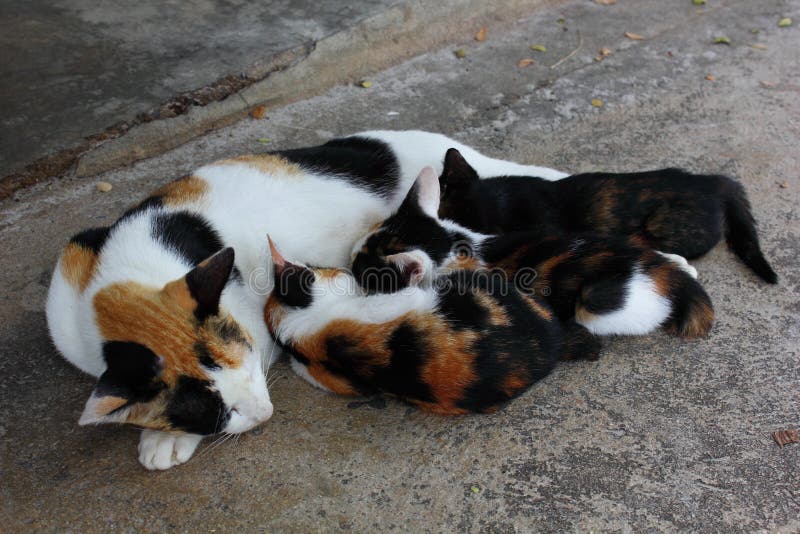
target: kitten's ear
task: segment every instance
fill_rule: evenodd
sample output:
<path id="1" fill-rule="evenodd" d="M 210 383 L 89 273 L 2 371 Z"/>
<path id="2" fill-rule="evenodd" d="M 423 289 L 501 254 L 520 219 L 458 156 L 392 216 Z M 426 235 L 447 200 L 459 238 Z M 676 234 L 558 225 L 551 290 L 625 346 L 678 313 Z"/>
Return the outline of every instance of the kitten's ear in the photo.
<path id="1" fill-rule="evenodd" d="M 386 261 L 397 266 L 402 274 L 406 286 L 415 286 L 420 284 L 424 278 L 425 270 L 425 263 L 419 254 L 411 252 L 404 252 L 386 256 Z"/>
<path id="2" fill-rule="evenodd" d="M 280 301 L 289 306 L 305 307 L 311 304 L 312 300 L 311 290 L 314 280 L 314 273 L 305 266 L 294 264 L 285 259 L 268 235 L 270 251 L 274 268 L 274 287 L 273 292 Z"/>
<path id="3" fill-rule="evenodd" d="M 103 348 L 104 358 L 107 363 L 107 370 L 100 376 L 79 420 L 80 425 L 107 423 L 122 423 L 129 422 L 130 407 L 135 404 L 152 400 L 164 387 L 160 377 L 161 371 L 161 359 L 144 346 L 130 342 L 106 342 Z"/>
<path id="4" fill-rule="evenodd" d="M 437 218 L 440 201 L 440 189 L 439 180 L 434 169 L 428 166 L 423 168 L 417 178 L 416 183 L 418 189 L 417 194 L 417 198 L 419 205 L 423 212 L 433 218 Z"/>
<path id="5" fill-rule="evenodd" d="M 433 218 L 437 218 L 440 200 L 440 193 L 439 180 L 434 169 L 431 167 L 427 166 L 422 169 L 407 195 L 400 209 L 412 212 L 421 212 Z"/>
<path id="6" fill-rule="evenodd" d="M 479 179 L 477 172 L 470 166 L 458 150 L 454 148 L 449 148 L 445 155 L 443 172 L 439 179 L 442 196 L 446 196 L 454 190 L 466 188 L 471 184 Z"/>
<path id="7" fill-rule="evenodd" d="M 209 316 L 218 314 L 220 301 L 222 292 L 226 285 L 233 269 L 235 256 L 233 247 L 223 249 L 199 264 L 184 277 L 192 298 L 196 301 L 197 305 L 194 312 L 199 321 Z"/>

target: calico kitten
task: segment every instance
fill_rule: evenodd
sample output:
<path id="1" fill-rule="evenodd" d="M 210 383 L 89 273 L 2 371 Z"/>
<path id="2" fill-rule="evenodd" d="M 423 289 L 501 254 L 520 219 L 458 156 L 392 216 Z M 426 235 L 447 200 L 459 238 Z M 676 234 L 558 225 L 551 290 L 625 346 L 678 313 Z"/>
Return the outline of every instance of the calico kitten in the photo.
<path id="1" fill-rule="evenodd" d="M 718 175 L 696 175 L 677 169 L 625 174 L 599 173 L 578 174 L 557 181 L 508 175 L 482 181 L 456 148 L 447 151 L 440 180 L 442 191 L 440 215 L 476 231 L 487 233 L 505 233 L 532 229 L 546 235 L 568 232 L 591 232 L 607 236 L 626 236 L 646 247 L 680 255 L 690 259 L 703 255 L 718 243 L 724 230 L 730 249 L 762 279 L 773 285 L 778 278 L 760 249 L 755 223 L 747 196 L 741 184 L 727 177 Z"/>
<path id="2" fill-rule="evenodd" d="M 471 412 L 492 412 L 550 373 L 560 357 L 596 357 L 597 346 L 592 337 L 575 324 L 566 346 L 560 325 L 547 305 L 535 297 L 515 291 L 493 291 L 487 280 L 468 270 L 454 271 L 442 279 L 437 287 L 417 288 L 423 259 L 415 252 L 401 254 L 395 260 L 402 262 L 410 274 L 411 286 L 391 295 L 367 295 L 347 270 L 312 268 L 286 261 L 270 240 L 276 285 L 265 307 L 265 321 L 272 336 L 291 356 L 294 370 L 320 388 L 344 395 L 371 395 L 379 392 L 394 395 L 424 410 L 442 414 L 461 414 Z"/>
<path id="3" fill-rule="evenodd" d="M 541 237 L 538 233 L 520 232 L 496 236 L 479 234 L 450 221 L 438 219 L 440 189 L 435 171 L 429 167 L 423 171 L 396 213 L 358 243 L 354 249 L 353 271 L 362 286 L 371 293 L 396 291 L 408 285 L 411 276 L 401 256 L 413 251 L 424 256 L 427 267 L 422 275 L 432 282 L 441 268 L 479 267 L 502 270 L 515 287 L 543 297 L 562 321 L 575 320 L 594 334 L 644 334 L 661 326 L 674 333 L 686 337 L 705 336 L 713 322 L 713 310 L 709 297 L 695 279 L 697 273 L 682 257 L 663 254 L 617 238 L 599 237 L 590 234 Z"/>
<path id="4" fill-rule="evenodd" d="M 108 226 L 86 230 L 73 237 L 62 252 L 52 278 L 47 301 L 47 325 L 57 349 L 75 366 L 98 378 L 79 423 L 129 423 L 144 427 L 139 444 L 139 460 L 147 469 L 166 469 L 189 460 L 204 435 L 220 432 L 242 432 L 270 418 L 273 410 L 263 372 L 278 354 L 262 319 L 272 271 L 263 272 L 268 252 L 263 236 L 268 232 L 286 244 L 288 254 L 313 264 L 346 265 L 354 242 L 397 208 L 422 165 L 438 162 L 448 146 L 457 146 L 483 174 L 524 173 L 560 178 L 561 172 L 491 159 L 442 135 L 416 131 L 398 132 L 378 131 L 332 140 L 321 146 L 239 157 L 213 163 L 159 189 Z"/>

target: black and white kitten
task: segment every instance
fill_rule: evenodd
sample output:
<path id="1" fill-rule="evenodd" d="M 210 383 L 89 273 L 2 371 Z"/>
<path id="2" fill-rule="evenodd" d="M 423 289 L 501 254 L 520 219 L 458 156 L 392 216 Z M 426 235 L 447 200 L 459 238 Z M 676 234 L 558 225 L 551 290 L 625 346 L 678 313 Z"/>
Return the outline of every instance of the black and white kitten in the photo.
<path id="1" fill-rule="evenodd" d="M 692 174 L 675 168 L 628 174 L 598 173 L 577 174 L 554 182 L 534 177 L 505 175 L 482 180 L 456 148 L 447 151 L 440 180 L 442 199 L 439 214 L 475 231 L 487 233 L 505 233 L 517 231 L 536 231 L 542 236 L 567 232 L 590 232 L 606 236 L 628 237 L 643 246 L 691 259 L 705 254 L 719 242 L 724 230 L 727 242 L 734 253 L 761 278 L 769 283 L 777 283 L 777 276 L 763 255 L 749 201 L 742 185 L 727 176 Z"/>

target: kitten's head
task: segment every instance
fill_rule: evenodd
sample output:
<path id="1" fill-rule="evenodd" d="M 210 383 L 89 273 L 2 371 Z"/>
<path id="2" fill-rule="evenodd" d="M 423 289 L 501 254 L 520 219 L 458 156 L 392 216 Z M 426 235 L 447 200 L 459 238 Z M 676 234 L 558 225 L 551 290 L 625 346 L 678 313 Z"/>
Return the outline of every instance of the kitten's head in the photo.
<path id="1" fill-rule="evenodd" d="M 439 217 L 457 220 L 469 219 L 468 214 L 462 214 L 463 210 L 469 210 L 469 203 L 465 201 L 473 186 L 479 182 L 479 177 L 477 173 L 467 162 L 458 150 L 450 147 L 445 156 L 442 174 L 439 179 L 441 191 L 441 202 L 438 209 Z"/>
<path id="2" fill-rule="evenodd" d="M 261 366 L 260 356 L 250 335 L 219 302 L 230 278 L 234 262 L 233 248 L 226 248 L 202 262 L 184 276 L 158 289 L 133 282 L 114 283 L 99 290 L 93 297 L 95 318 L 101 337 L 103 355 L 107 368 L 100 377 L 80 419 L 80 424 L 125 423 L 161 430 L 175 430 L 204 435 L 221 432 L 236 433 L 243 432 L 269 419 L 273 411 Z"/>
<path id="3" fill-rule="evenodd" d="M 369 293 L 390 293 L 420 282 L 445 260 L 452 252 L 457 239 L 440 221 L 437 214 L 440 198 L 440 189 L 437 176 L 431 167 L 425 167 L 420 173 L 398 210 L 357 243 L 354 248 L 352 270 L 357 281 Z M 422 262 L 422 274 L 416 270 Z"/>

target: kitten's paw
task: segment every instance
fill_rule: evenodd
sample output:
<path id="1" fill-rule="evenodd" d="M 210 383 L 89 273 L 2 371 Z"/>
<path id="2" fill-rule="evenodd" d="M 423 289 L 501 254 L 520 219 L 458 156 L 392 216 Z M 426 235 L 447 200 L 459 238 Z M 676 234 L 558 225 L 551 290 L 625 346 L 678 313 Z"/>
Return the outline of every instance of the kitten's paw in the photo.
<path id="1" fill-rule="evenodd" d="M 138 448 L 140 462 L 147 470 L 164 470 L 186 462 L 193 454 L 203 437 L 199 435 L 168 432 L 146 429 L 142 431 Z"/>
<path id="2" fill-rule="evenodd" d="M 687 260 L 682 256 L 676 254 L 664 253 L 665 252 L 657 252 L 670 261 L 679 265 L 680 268 L 686 272 L 691 276 L 697 280 L 698 274 L 696 268 L 689 264 Z"/>

